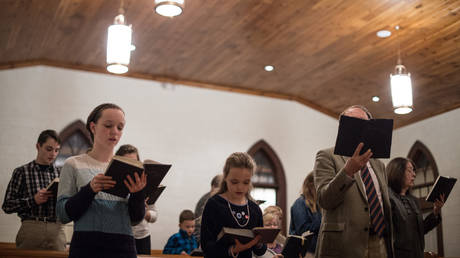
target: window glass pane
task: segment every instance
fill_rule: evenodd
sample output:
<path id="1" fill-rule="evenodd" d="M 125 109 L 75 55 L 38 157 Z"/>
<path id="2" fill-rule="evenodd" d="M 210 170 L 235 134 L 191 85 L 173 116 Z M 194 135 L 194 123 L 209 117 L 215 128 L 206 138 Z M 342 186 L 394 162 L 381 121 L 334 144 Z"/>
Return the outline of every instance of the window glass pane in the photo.
<path id="1" fill-rule="evenodd" d="M 415 190 L 411 192 L 415 197 L 420 198 L 421 196 L 420 191 L 421 193 L 420 189 L 415 189 Z"/>
<path id="2" fill-rule="evenodd" d="M 434 178 L 434 174 L 433 170 L 431 166 L 428 166 L 426 172 L 426 182 L 428 183 L 432 182 L 434 184 L 435 179 Z"/>
<path id="3" fill-rule="evenodd" d="M 262 211 L 267 207 L 272 205 L 276 205 L 276 189 L 272 188 L 268 188 L 254 187 L 251 192 L 251 196 L 256 200 L 261 200 L 265 201 L 263 204 L 259 205 Z"/>
<path id="4" fill-rule="evenodd" d="M 58 167 L 62 167 L 66 159 L 69 157 L 85 153 L 88 149 L 90 146 L 87 141 L 85 137 L 79 132 L 77 132 L 73 134 L 66 140 L 61 144 L 61 149 L 59 154 L 57 158 L 56 157 L 55 165 Z"/>
<path id="5" fill-rule="evenodd" d="M 426 183 L 425 182 L 423 172 L 420 172 L 419 168 L 416 173 L 416 177 L 414 181 L 414 185 L 416 186 L 422 184 Z"/>
<path id="6" fill-rule="evenodd" d="M 252 179 L 252 182 L 256 184 L 258 183 L 265 184 L 271 184 L 275 186 L 276 186 L 276 184 L 274 174 L 274 169 L 272 163 L 263 151 L 257 151 L 254 156 L 254 161 L 255 159 L 257 165 L 257 169 Z"/>
<path id="7" fill-rule="evenodd" d="M 428 194 L 431 188 L 432 187 L 428 186 L 423 188 L 424 189 L 423 196 L 420 197 L 424 197 L 428 196 Z"/>

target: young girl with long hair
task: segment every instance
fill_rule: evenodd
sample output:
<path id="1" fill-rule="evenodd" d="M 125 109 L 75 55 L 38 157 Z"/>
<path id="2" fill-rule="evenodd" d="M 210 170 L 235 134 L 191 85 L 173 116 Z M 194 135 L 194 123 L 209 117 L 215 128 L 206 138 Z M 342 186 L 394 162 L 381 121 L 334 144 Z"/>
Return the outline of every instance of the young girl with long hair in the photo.
<path id="1" fill-rule="evenodd" d="M 294 235 L 298 235 L 300 236 L 307 231 L 314 233 L 312 240 L 307 248 L 307 257 L 314 257 L 319 230 L 321 223 L 321 214 L 318 207 L 317 202 L 317 197 L 315 188 L 314 183 L 314 177 L 313 172 L 310 172 L 305 179 L 303 183 L 302 191 L 301 195 L 294 203 L 291 208 L 291 219 L 289 231 L 289 234 Z"/>
<path id="2" fill-rule="evenodd" d="M 223 179 L 219 191 L 207 201 L 202 215 L 201 234 L 201 244 L 205 257 L 221 258 L 230 257 L 248 258 L 252 257 L 252 253 L 259 256 L 264 254 L 266 250 L 266 245 L 259 243 L 260 238 L 258 236 L 251 241 L 245 244 L 240 243 L 237 239 L 234 244 L 229 246 L 217 241 L 217 236 L 224 227 L 251 229 L 255 227 L 263 227 L 263 221 L 262 212 L 257 204 L 251 200 L 249 193 L 251 186 L 251 178 L 256 167 L 254 160 L 246 153 L 237 152 L 232 154 L 227 159 L 223 171 Z"/>
<path id="3" fill-rule="evenodd" d="M 144 194 L 142 190 L 146 184 L 146 175 L 135 173 L 134 179 L 129 176 L 123 181 L 129 190 L 130 194 L 127 198 L 121 198 L 101 191 L 114 187 L 115 183 L 109 176 L 105 176 L 104 172 L 113 155 L 114 149 L 121 137 L 125 124 L 124 113 L 121 108 L 114 104 L 107 103 L 100 105 L 93 110 L 88 117 L 86 126 L 93 141 L 92 149 L 88 153 L 72 157 L 66 160 L 61 172 L 60 181 L 58 190 L 57 215 L 61 222 L 66 223 L 74 220 L 74 231 L 70 246 L 69 257 L 117 257 L 132 258 L 136 257 L 136 248 L 131 228 L 131 224 L 139 223 L 144 217 L 145 212 L 144 203 Z"/>

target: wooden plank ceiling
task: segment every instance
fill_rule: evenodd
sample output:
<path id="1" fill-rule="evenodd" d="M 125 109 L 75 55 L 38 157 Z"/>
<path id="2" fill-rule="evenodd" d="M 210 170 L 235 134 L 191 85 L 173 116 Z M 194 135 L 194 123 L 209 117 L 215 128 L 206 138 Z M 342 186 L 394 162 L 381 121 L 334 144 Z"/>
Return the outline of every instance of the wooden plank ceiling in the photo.
<path id="1" fill-rule="evenodd" d="M 184 14 L 174 18 L 165 18 L 153 12 L 154 0 L 124 0 L 127 22 L 133 26 L 133 42 L 137 49 L 132 53 L 129 76 L 177 82 L 190 85 L 292 99 L 335 117 L 346 107 L 352 104 L 362 104 L 368 107 L 375 117 L 394 118 L 396 128 L 460 107 L 460 0 L 364 0 L 358 1 L 340 0 L 185 0 Z M 118 12 L 120 0 L 1 0 L 0 5 L 0 68 L 10 68 L 24 65 L 43 64 L 105 72 L 106 32 Z M 388 75 L 393 71 L 396 61 L 398 37 L 401 45 L 402 61 L 412 76 L 415 111 L 407 115 L 395 115 L 392 110 Z M 390 30 L 394 35 L 386 39 L 376 38 L 376 32 L 382 29 Z M 264 72 L 264 65 L 275 65 L 274 72 Z M 371 96 L 379 96 L 381 100 L 377 103 L 372 102 Z M 395 34 L 395 25 L 400 25 L 401 29 Z"/>

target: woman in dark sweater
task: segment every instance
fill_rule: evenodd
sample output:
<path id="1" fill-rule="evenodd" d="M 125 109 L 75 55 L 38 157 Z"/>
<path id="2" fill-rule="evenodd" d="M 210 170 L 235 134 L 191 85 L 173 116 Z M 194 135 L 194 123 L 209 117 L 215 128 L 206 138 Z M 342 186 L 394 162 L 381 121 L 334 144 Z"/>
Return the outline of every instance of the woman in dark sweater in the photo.
<path id="1" fill-rule="evenodd" d="M 262 213 L 259 207 L 249 196 L 249 192 L 251 184 L 251 178 L 254 172 L 256 166 L 254 160 L 246 153 L 234 153 L 227 158 L 223 173 L 224 175 L 219 192 L 209 199 L 206 204 L 203 212 L 201 226 L 201 244 L 205 257 L 212 258 L 220 258 L 229 257 L 248 258 L 252 257 L 252 253 L 259 256 L 264 254 L 266 250 L 266 245 L 258 243 L 261 237 L 255 238 L 247 244 L 242 244 L 236 239 L 234 245 L 228 245 L 217 241 L 217 236 L 224 227 L 251 229 L 255 227 L 263 227 L 263 220 Z"/>
<path id="2" fill-rule="evenodd" d="M 388 175 L 388 184 L 390 188 L 389 192 L 392 211 L 394 234 L 394 248 L 396 258 L 402 257 L 407 258 L 424 258 L 424 235 L 438 225 L 441 220 L 440 212 L 445 200 L 436 200 L 433 206 L 433 212 L 424 219 L 418 199 L 410 194 L 409 190 L 414 184 L 415 176 L 415 164 L 410 160 L 402 157 L 391 160 L 387 166 L 386 171 Z"/>

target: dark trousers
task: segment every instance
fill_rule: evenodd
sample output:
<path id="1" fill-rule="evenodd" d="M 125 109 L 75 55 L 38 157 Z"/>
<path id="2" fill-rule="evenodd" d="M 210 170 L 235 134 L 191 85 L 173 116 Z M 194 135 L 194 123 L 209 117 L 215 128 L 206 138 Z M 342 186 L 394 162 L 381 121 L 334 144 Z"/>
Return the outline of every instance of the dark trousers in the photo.
<path id="1" fill-rule="evenodd" d="M 137 254 L 146 254 L 150 255 L 151 253 L 151 246 L 150 235 L 146 237 L 141 239 L 135 239 Z"/>

